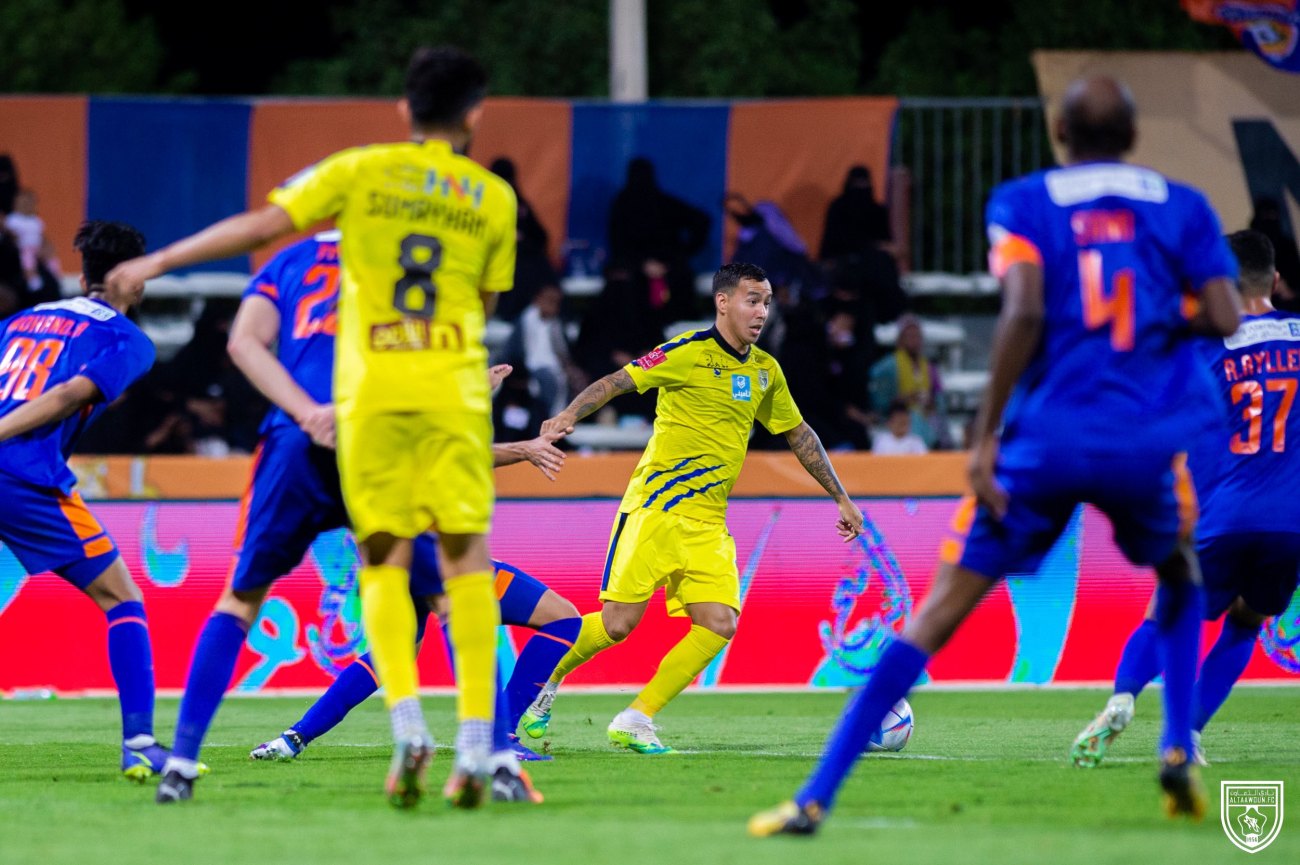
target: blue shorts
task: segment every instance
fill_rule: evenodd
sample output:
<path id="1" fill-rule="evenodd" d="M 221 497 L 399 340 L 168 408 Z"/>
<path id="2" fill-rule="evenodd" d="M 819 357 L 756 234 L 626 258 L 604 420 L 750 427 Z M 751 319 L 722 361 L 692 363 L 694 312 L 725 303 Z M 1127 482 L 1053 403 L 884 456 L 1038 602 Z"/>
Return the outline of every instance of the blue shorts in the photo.
<path id="1" fill-rule="evenodd" d="M 542 597 L 549 589 L 544 583 L 520 569 L 493 559 L 495 592 L 500 606 L 502 624 L 526 626 Z M 443 593 L 444 589 L 438 564 L 436 536 L 425 534 L 416 539 L 411 570 L 411 593 L 417 604 L 417 610 L 428 610 L 423 604 L 423 598 Z"/>
<path id="2" fill-rule="evenodd" d="M 114 542 L 87 507 L 77 491 L 65 495 L 60 489 L 35 487 L 13 477 L 0 476 L 0 499 L 5 505 L 0 511 L 0 542 L 7 546 L 28 573 L 35 574 L 52 571 L 83 591 L 116 560 L 119 554 Z"/>
<path id="3" fill-rule="evenodd" d="M 939 558 L 995 580 L 1010 574 L 1033 574 L 1065 528 L 1077 505 L 1088 502 L 1103 512 L 1112 523 L 1115 543 L 1133 565 L 1156 565 L 1169 558 L 1181 538 L 1190 538 L 1196 519 L 1196 499 L 1184 458 L 1121 456 L 1099 457 L 1076 454 L 1059 457 L 1049 468 L 1008 470 L 1000 467 L 995 475 L 1008 493 L 1008 510 L 1001 522 L 969 496 L 959 505 Z"/>
<path id="4" fill-rule="evenodd" d="M 252 479 L 242 501 L 235 539 L 235 559 L 231 579 L 234 590 L 251 590 L 267 586 L 299 564 L 319 534 L 349 525 L 343 503 L 335 454 L 330 450 L 313 445 L 309 437 L 296 426 L 286 425 L 272 428 L 263 439 L 256 453 Z"/>
<path id="5" fill-rule="evenodd" d="M 1287 609 L 1300 581 L 1300 532 L 1239 532 L 1212 537 L 1198 542 L 1198 551 L 1206 594 L 1206 620 L 1214 620 L 1223 614 L 1239 595 L 1251 610 L 1265 616 L 1279 615 Z"/>

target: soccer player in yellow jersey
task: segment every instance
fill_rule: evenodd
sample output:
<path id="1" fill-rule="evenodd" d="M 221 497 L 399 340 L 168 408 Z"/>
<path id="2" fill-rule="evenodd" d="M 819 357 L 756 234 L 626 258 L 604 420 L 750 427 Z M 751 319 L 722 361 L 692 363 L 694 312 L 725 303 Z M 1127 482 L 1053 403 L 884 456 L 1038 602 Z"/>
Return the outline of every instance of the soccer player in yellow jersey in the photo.
<path id="1" fill-rule="evenodd" d="M 626 638 L 640 621 L 657 586 L 666 586 L 669 615 L 690 617 L 691 630 L 663 659 L 656 673 L 629 708 L 618 714 L 607 728 L 610 741 L 640 754 L 669 753 L 656 734 L 652 718 L 693 680 L 726 645 L 736 630 L 740 601 L 735 545 L 725 523 L 728 497 L 743 464 L 755 420 L 775 434 L 783 434 L 803 466 L 834 499 L 840 512 L 836 530 L 847 542 L 862 533 L 863 515 L 842 487 L 815 432 L 803 420 L 775 358 L 755 346 L 767 318 L 773 292 L 761 267 L 735 262 L 720 269 L 712 280 L 717 317 L 712 328 L 683 334 L 588 387 L 563 412 L 543 424 L 544 433 L 571 433 L 574 424 L 622 393 L 660 388 L 653 436 L 630 481 L 611 534 L 601 588 L 602 611 L 584 616 L 578 639 L 523 719 L 525 732 L 537 738 L 544 734 L 557 688 L 566 675 L 599 652 Z"/>
<path id="2" fill-rule="evenodd" d="M 503 769 L 517 774 L 512 753 L 490 753 L 495 689 L 495 631 L 498 619 L 487 540 L 493 508 L 490 401 L 483 333 L 497 294 L 513 287 L 517 199 L 508 184 L 463 156 L 482 111 L 488 77 L 476 59 L 454 48 L 420 48 L 411 60 L 399 109 L 411 126 L 411 141 L 344 150 L 299 173 L 269 195 L 269 205 L 225 220 L 113 272 L 109 282 L 143 281 L 182 266 L 241 253 L 332 216 L 343 233 L 340 248 L 342 266 L 334 381 L 340 473 L 344 498 L 365 561 L 360 575 L 363 621 L 392 722 L 396 750 L 385 788 L 393 804 L 408 807 L 418 801 L 434 746 L 419 705 L 414 646 L 416 625 L 408 594 L 412 540 L 428 528 L 438 531 L 460 690 L 456 763 L 445 792 L 454 805 L 473 808 L 482 800 L 487 776 Z"/>

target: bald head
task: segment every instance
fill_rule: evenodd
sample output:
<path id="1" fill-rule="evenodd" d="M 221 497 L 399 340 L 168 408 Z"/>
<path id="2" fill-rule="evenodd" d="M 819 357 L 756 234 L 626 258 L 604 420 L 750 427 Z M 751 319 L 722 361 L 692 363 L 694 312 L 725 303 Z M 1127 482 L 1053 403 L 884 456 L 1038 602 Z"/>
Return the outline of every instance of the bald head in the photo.
<path id="1" fill-rule="evenodd" d="M 1117 159 L 1132 148 L 1136 135 L 1135 121 L 1136 109 L 1132 95 L 1125 85 L 1107 76 L 1091 76 L 1076 80 L 1067 88 L 1056 124 L 1055 135 L 1067 148 L 1072 161 L 1092 159 Z"/>

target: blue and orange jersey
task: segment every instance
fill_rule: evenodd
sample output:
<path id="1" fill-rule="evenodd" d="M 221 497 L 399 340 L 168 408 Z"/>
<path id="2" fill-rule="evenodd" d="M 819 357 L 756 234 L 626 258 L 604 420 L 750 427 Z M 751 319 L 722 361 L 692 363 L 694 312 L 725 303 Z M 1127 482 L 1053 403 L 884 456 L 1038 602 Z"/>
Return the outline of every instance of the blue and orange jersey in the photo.
<path id="1" fill-rule="evenodd" d="M 80 434 L 103 409 L 150 369 L 156 356 L 152 342 L 134 323 L 103 301 L 84 296 L 35 306 L 0 323 L 0 416 L 7 415 L 52 388 L 81 375 L 95 384 L 103 399 L 64 420 L 47 425 L 0 443 L 0 471 L 35 485 L 70 493 L 76 480 L 66 461 Z"/>
<path id="2" fill-rule="evenodd" d="M 340 271 L 338 248 L 340 232 L 324 232 L 294 244 L 279 252 L 252 279 L 242 297 L 260 296 L 275 304 L 281 318 L 277 346 L 278 358 L 295 382 L 316 401 L 321 404 L 332 402 L 332 382 Z M 273 406 L 262 424 L 261 433 L 294 422 L 280 408 Z"/>
<path id="3" fill-rule="evenodd" d="M 1300 316 L 1276 311 L 1244 319 L 1237 333 L 1224 339 L 1200 341 L 1200 351 L 1212 371 L 1226 415 L 1226 423 L 1208 433 L 1191 455 L 1192 473 L 1197 478 L 1202 514 L 1197 534 L 1203 538 L 1234 532 L 1300 531 L 1295 515 L 1294 497 L 1300 486 L 1300 406 L 1295 405 L 1300 384 Z"/>
<path id="4" fill-rule="evenodd" d="M 1003 460 L 1007 464 L 1037 465 L 1053 447 L 1168 449 L 1170 453 L 1187 449 L 1214 416 L 1208 378 L 1197 358 L 1187 321 L 1203 286 L 1216 277 L 1236 278 L 1237 266 L 1210 205 L 1201 193 L 1144 167 L 1102 161 L 1043 171 L 1000 185 L 986 207 L 992 271 L 1000 277 L 1017 262 L 1040 265 L 1044 282 L 1044 322 L 1040 344 L 1016 387 L 1004 415 Z"/>

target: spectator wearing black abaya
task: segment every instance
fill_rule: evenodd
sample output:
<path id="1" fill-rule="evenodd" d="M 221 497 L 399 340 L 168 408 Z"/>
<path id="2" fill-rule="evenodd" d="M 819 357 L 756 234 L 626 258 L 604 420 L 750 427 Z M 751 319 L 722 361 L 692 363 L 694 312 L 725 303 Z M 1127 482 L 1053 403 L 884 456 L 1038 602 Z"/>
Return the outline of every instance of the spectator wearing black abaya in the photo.
<path id="1" fill-rule="evenodd" d="M 513 290 L 501 295 L 495 315 L 503 321 L 514 321 L 542 287 L 548 285 L 559 285 L 558 276 L 548 256 L 548 232 L 537 216 L 536 212 L 518 188 L 516 167 L 511 159 L 500 157 L 492 162 L 490 170 L 503 179 L 515 190 L 518 204 L 516 265 Z"/>

